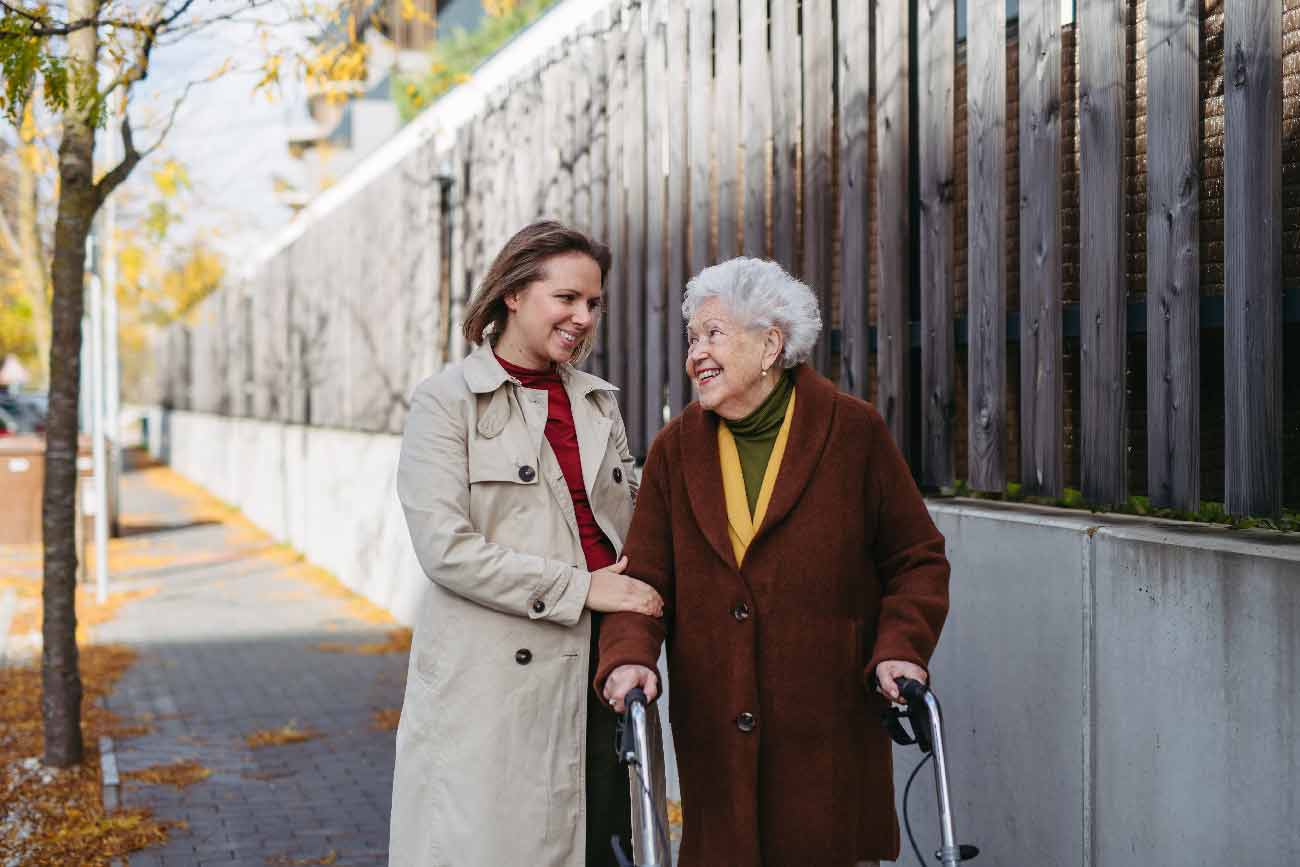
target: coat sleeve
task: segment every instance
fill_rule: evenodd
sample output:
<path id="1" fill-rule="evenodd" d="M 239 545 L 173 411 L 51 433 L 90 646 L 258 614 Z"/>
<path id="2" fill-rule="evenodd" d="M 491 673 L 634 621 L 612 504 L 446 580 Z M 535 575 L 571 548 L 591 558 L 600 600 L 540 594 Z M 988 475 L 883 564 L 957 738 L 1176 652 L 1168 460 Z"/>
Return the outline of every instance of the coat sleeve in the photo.
<path id="1" fill-rule="evenodd" d="M 468 424 L 462 414 L 447 406 L 436 390 L 425 385 L 416 391 L 403 434 L 396 482 L 398 497 L 403 507 L 416 555 L 426 575 L 441 587 L 486 607 L 521 617 L 550 620 L 567 626 L 577 623 L 584 608 L 590 584 L 590 573 L 567 563 L 525 553 L 489 541 L 470 521 L 467 443 Z"/>
<path id="2" fill-rule="evenodd" d="M 872 452 L 868 465 L 868 489 L 873 502 L 868 503 L 868 513 L 877 515 L 872 554 L 882 589 L 875 643 L 864 676 L 873 685 L 875 668 L 884 660 L 903 660 L 927 668 L 948 611 L 948 587 L 950 568 L 945 553 L 945 540 L 931 519 L 924 500 L 882 417 L 872 408 L 870 418 Z"/>
<path id="3" fill-rule="evenodd" d="M 668 463 L 663 458 L 663 433 L 651 445 L 624 553 L 630 559 L 626 574 L 648 583 L 658 591 L 664 600 L 664 611 L 662 619 L 626 612 L 606 614 L 600 628 L 598 663 L 593 685 L 598 693 L 602 693 L 604 683 L 610 672 L 623 664 L 639 664 L 656 671 L 660 649 L 672 620 L 675 602 L 675 572 L 673 558 L 671 503 L 669 497 Z"/>

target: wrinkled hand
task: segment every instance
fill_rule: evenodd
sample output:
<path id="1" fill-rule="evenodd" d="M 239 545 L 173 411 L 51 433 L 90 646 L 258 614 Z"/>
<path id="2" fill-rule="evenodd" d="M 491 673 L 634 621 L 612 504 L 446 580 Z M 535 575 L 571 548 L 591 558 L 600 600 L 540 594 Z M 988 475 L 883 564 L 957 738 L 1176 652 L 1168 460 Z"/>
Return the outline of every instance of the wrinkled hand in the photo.
<path id="1" fill-rule="evenodd" d="M 658 695 L 658 683 L 657 674 L 654 670 L 640 665 L 629 664 L 619 666 L 612 671 L 607 678 L 604 686 L 603 695 L 614 711 L 621 714 L 626 711 L 625 698 L 628 692 L 635 687 L 640 687 L 646 695 L 647 701 L 653 701 Z"/>
<path id="2" fill-rule="evenodd" d="M 928 683 L 928 675 L 926 671 L 913 663 L 900 660 L 885 660 L 878 664 L 875 671 L 877 682 L 877 690 L 892 702 L 906 704 L 900 693 L 897 683 L 895 678 L 906 677 L 924 683 Z"/>
<path id="3" fill-rule="evenodd" d="M 663 614 L 663 599 L 653 587 L 631 576 L 623 575 L 629 561 L 624 556 L 617 563 L 592 573 L 586 607 L 597 612 L 634 612 L 657 618 Z"/>

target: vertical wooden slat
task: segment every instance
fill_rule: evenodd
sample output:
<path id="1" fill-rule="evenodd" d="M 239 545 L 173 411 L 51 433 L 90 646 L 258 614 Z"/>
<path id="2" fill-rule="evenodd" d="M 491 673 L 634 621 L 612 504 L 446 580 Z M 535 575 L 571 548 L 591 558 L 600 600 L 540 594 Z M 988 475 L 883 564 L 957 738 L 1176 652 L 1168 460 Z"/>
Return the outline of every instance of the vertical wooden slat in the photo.
<path id="1" fill-rule="evenodd" d="M 667 0 L 642 0 L 647 37 L 645 53 L 646 135 L 645 283 L 643 311 L 645 332 L 644 339 L 645 382 L 642 444 L 648 444 L 662 425 L 666 378 L 666 307 L 667 292 L 664 280 L 666 181 L 664 173 L 668 141 L 667 36 Z"/>
<path id="2" fill-rule="evenodd" d="M 606 303 L 607 378 L 621 389 L 626 389 L 628 356 L 624 327 L 626 300 L 626 201 L 624 153 L 625 126 L 624 107 L 627 86 L 626 65 L 626 35 L 619 12 L 614 10 L 611 26 L 606 35 L 606 58 L 609 65 L 609 96 L 607 126 L 608 156 L 607 162 L 608 240 L 612 256 L 612 264 L 604 294 Z"/>
<path id="3" fill-rule="evenodd" d="M 1198 67 L 1199 55 L 1198 10 L 1178 0 L 1148 0 L 1147 14 L 1148 76 L 1147 172 L 1149 208 L 1147 222 L 1147 369 L 1148 489 L 1152 505 L 1198 511 L 1200 502 L 1199 309 L 1199 173 L 1200 143 Z"/>
<path id="4" fill-rule="evenodd" d="M 559 50 L 557 77 L 561 104 L 559 115 L 560 128 L 557 132 L 560 162 L 557 184 L 559 204 L 558 216 L 566 223 L 572 223 L 576 217 L 575 176 L 577 150 L 574 134 L 574 123 L 577 106 L 577 77 L 587 77 L 584 69 L 582 76 L 575 76 L 573 59 L 575 45 L 572 39 L 564 41 Z"/>
<path id="5" fill-rule="evenodd" d="M 968 256 L 969 482 L 977 490 L 1001 491 L 1005 485 L 1004 442 L 1005 437 L 1006 321 L 1005 203 L 1006 187 L 1006 37 L 1005 0 L 971 0 L 968 8 L 967 85 Z"/>
<path id="6" fill-rule="evenodd" d="M 953 324 L 953 242 L 955 18 L 952 0 L 917 0 L 918 61 L 918 121 L 920 224 L 920 280 L 922 343 L 922 480 L 931 487 L 953 485 L 954 349 Z"/>
<path id="7" fill-rule="evenodd" d="M 834 223 L 833 178 L 834 116 L 833 84 L 835 51 L 831 0 L 803 0 L 802 14 L 803 52 L 803 247 L 802 274 L 819 298 L 825 329 L 813 355 L 816 367 L 825 374 L 830 374 L 831 354 L 830 328 L 832 317 L 832 250 Z"/>
<path id="8" fill-rule="evenodd" d="M 689 385 L 684 372 L 685 346 L 681 304 L 687 273 L 688 221 L 690 206 L 688 195 L 689 167 L 687 162 L 689 142 L 687 105 L 678 97 L 668 102 L 667 254 L 665 279 L 667 288 L 666 362 L 668 373 L 668 403 L 671 414 L 676 414 L 690 399 Z M 667 43 L 668 91 L 672 94 L 682 94 L 688 91 L 688 11 L 685 4 L 669 2 L 668 6 Z"/>
<path id="9" fill-rule="evenodd" d="M 1081 345 L 1082 484 L 1084 497 L 1096 505 L 1118 504 L 1127 500 L 1126 459 L 1127 424 L 1125 384 L 1126 354 L 1126 241 L 1123 190 L 1123 147 L 1125 123 L 1125 20 L 1127 5 L 1123 0 L 1081 0 L 1079 29 L 1080 209 Z"/>
<path id="10" fill-rule="evenodd" d="M 876 34 L 876 131 L 878 163 L 875 202 L 879 283 L 877 287 L 877 404 L 897 445 L 907 454 L 909 445 L 908 408 L 910 360 L 909 310 L 910 304 L 910 228 L 909 51 L 910 29 L 908 4 L 887 0 L 873 0 Z"/>
<path id="11" fill-rule="evenodd" d="M 768 45 L 768 0 L 741 0 L 742 35 L 741 50 L 742 75 L 741 96 L 741 127 L 744 143 L 743 219 L 743 252 L 746 256 L 762 258 L 767 256 L 768 155 L 772 132 L 772 73 Z"/>
<path id="12" fill-rule="evenodd" d="M 1282 80 L 1281 75 L 1281 4 L 1276 0 L 1235 0 L 1226 4 L 1225 31 L 1225 391 L 1226 395 L 1225 486 L 1228 510 L 1234 514 L 1272 515 L 1281 509 L 1282 366 L 1281 175 Z"/>
<path id="13" fill-rule="evenodd" d="M 839 218 L 841 228 L 840 287 L 841 332 L 840 385 L 844 391 L 866 398 L 868 358 L 868 194 L 868 155 L 870 63 L 870 6 L 866 1 L 840 4 L 838 27 L 838 48 L 840 109 Z"/>
<path id="14" fill-rule="evenodd" d="M 627 34 L 627 83 L 625 107 L 625 139 L 624 180 L 627 191 L 627 218 L 625 286 L 625 351 L 628 356 L 628 372 L 623 394 L 630 447 L 637 456 L 645 454 L 645 337 L 644 306 L 646 279 L 646 144 L 645 35 L 644 6 L 633 7 L 624 21 Z"/>
<path id="15" fill-rule="evenodd" d="M 590 70 L 591 89 L 588 107 L 590 135 L 588 142 L 591 177 L 589 231 L 594 238 L 603 243 L 609 243 L 608 196 L 608 137 L 607 104 L 609 96 L 608 79 L 608 67 L 605 51 L 606 40 L 603 31 L 607 23 L 607 16 L 603 14 L 596 17 L 594 25 L 598 32 L 587 39 L 586 69 Z M 607 347 L 609 324 L 607 315 L 602 310 L 602 320 L 596 340 L 591 369 L 598 376 L 608 378 Z M 604 292 L 610 292 L 607 284 Z"/>
<path id="16" fill-rule="evenodd" d="M 1023 0 L 1020 9 L 1019 36 L 1020 239 L 1019 248 L 1021 328 L 1020 384 L 1021 480 L 1026 492 L 1051 496 L 1063 494 L 1062 253 L 1060 206 L 1061 148 L 1061 65 L 1060 8 L 1058 0 Z"/>
<path id="17" fill-rule="evenodd" d="M 740 35 L 739 0 L 715 0 L 715 97 L 714 118 L 717 140 L 716 162 L 717 170 L 717 257 L 720 262 L 734 257 L 739 253 L 738 238 L 740 227 L 741 168 L 739 160 L 740 62 L 739 51 Z"/>
<path id="18" fill-rule="evenodd" d="M 573 41 L 570 50 L 570 82 L 573 92 L 571 132 L 573 176 L 573 223 L 584 231 L 591 232 L 591 152 L 593 136 L 591 110 L 592 79 L 595 72 L 590 63 L 590 38 L 584 35 Z"/>
<path id="19" fill-rule="evenodd" d="M 792 2 L 771 3 L 771 53 L 773 102 L 772 225 L 772 254 L 774 259 L 793 274 L 798 272 L 799 227 L 796 207 L 799 181 L 798 165 L 799 133 L 802 116 L 801 105 L 801 45 L 796 4 Z"/>
<path id="20" fill-rule="evenodd" d="M 712 53 L 713 31 L 711 0 L 698 0 L 689 5 L 689 86 L 687 92 L 689 111 L 689 159 L 690 237 L 688 268 L 690 275 L 696 275 L 713 261 L 712 250 L 711 174 L 714 109 L 712 69 Z"/>

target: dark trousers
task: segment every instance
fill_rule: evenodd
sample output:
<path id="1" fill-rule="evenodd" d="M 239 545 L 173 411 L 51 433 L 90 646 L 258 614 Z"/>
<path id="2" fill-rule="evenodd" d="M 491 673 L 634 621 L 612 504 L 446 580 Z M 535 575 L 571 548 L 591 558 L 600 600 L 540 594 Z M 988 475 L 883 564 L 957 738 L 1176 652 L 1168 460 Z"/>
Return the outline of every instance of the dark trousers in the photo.
<path id="1" fill-rule="evenodd" d="M 616 725 L 619 718 L 595 691 L 588 688 L 586 755 L 587 781 L 586 867 L 617 867 L 610 841 L 614 835 L 620 836 L 625 853 L 631 854 L 631 805 L 627 770 L 619 764 L 615 752 Z M 601 615 L 593 612 L 591 662 L 588 684 L 594 679 L 597 662 L 598 636 Z"/>

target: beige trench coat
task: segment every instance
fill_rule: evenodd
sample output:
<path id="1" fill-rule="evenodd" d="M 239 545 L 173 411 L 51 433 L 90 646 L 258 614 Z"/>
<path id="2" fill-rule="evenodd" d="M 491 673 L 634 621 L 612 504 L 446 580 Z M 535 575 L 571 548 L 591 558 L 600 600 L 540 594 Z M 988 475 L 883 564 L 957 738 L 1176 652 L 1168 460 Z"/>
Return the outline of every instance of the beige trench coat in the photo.
<path id="1" fill-rule="evenodd" d="M 390 865 L 409 867 L 581 867 L 585 859 L 585 738 L 591 623 L 585 604 L 589 586 L 572 500 L 559 465 L 544 435 L 548 399 L 546 391 L 524 388 L 507 375 L 486 343 L 463 361 L 424 381 L 415 391 L 402 442 L 396 486 L 417 556 L 432 585 L 415 624 L 405 697 L 397 737 L 390 840 Z M 584 481 L 597 523 L 620 553 L 632 514 L 638 478 L 611 384 L 567 366 L 561 370 L 573 410 Z"/>

